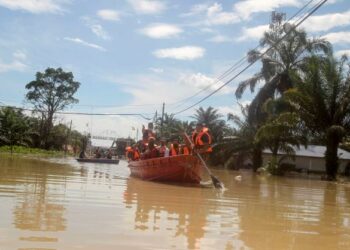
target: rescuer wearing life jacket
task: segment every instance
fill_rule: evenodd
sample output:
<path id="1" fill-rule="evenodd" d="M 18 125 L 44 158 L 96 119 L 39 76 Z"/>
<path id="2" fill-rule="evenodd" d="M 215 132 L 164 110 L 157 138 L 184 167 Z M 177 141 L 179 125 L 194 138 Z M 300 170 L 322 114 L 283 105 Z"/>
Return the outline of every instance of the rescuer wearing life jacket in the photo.
<path id="1" fill-rule="evenodd" d="M 190 149 L 186 144 L 182 144 L 184 145 L 181 145 L 181 154 L 185 155 L 189 155 L 190 153 Z"/>
<path id="2" fill-rule="evenodd" d="M 136 143 L 133 147 L 133 156 L 132 160 L 135 161 L 141 160 L 140 159 L 140 153 L 138 147 L 138 146 Z"/>
<path id="3" fill-rule="evenodd" d="M 203 126 L 203 124 L 198 123 L 194 132 L 192 135 L 192 138 L 194 146 L 194 150 L 199 153 L 201 154 L 206 153 L 211 153 L 212 151 L 211 145 L 212 141 L 211 134 L 210 136 L 209 130 L 207 127 Z"/>
<path id="4" fill-rule="evenodd" d="M 149 124 L 148 122 L 148 126 L 147 130 L 143 124 L 142 127 L 142 139 L 144 143 L 148 143 L 149 138 L 153 137 L 154 138 L 156 137 L 154 132 L 153 131 L 153 124 L 151 121 Z"/>
<path id="5" fill-rule="evenodd" d="M 180 151 L 178 140 L 174 140 L 172 144 L 171 145 L 170 152 L 170 156 L 174 156 L 179 155 Z"/>
<path id="6" fill-rule="evenodd" d="M 133 150 L 131 146 L 127 146 L 125 150 L 126 150 L 126 159 L 127 157 L 128 161 L 131 161 L 133 158 L 133 153 L 134 155 Z"/>
<path id="7" fill-rule="evenodd" d="M 149 138 L 148 147 L 146 151 L 142 156 L 142 159 L 148 159 L 155 158 L 159 157 L 159 152 L 155 145 L 155 138 L 151 137 Z"/>

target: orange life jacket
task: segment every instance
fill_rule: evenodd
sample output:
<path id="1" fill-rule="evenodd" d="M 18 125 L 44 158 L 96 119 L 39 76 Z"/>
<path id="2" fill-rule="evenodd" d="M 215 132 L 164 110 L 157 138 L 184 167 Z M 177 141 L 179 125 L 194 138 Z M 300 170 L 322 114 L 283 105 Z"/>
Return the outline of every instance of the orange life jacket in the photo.
<path id="1" fill-rule="evenodd" d="M 179 154 L 178 153 L 174 147 L 172 143 L 170 151 L 171 156 L 175 156 Z"/>
<path id="2" fill-rule="evenodd" d="M 183 149 L 183 154 L 185 155 L 189 155 L 190 153 L 189 148 L 186 146 L 184 146 Z"/>
<path id="3" fill-rule="evenodd" d="M 133 160 L 136 161 L 140 159 L 140 155 L 137 149 L 134 149 L 134 151 Z"/>
<path id="4" fill-rule="evenodd" d="M 211 135 L 208 132 L 208 128 L 203 128 L 202 130 L 196 137 L 195 145 L 198 146 L 202 147 L 201 146 L 209 145 L 213 142 L 212 141 Z M 208 142 L 203 142 L 202 137 L 206 135 L 208 138 Z M 205 151 L 208 152 L 212 152 L 212 148 L 209 146 L 207 150 Z"/>

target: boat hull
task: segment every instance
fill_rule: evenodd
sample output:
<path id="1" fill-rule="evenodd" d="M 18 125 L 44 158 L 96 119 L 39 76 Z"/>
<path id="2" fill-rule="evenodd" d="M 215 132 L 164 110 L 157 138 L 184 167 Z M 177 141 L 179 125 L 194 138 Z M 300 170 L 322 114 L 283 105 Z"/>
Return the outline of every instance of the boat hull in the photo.
<path id="1" fill-rule="evenodd" d="M 91 158 L 78 158 L 76 159 L 78 162 L 91 163 L 95 163 L 112 164 L 118 164 L 119 162 L 119 160 L 117 159 L 105 159 L 95 158 L 97 159 Z"/>
<path id="2" fill-rule="evenodd" d="M 166 157 L 154 158 L 146 160 L 134 161 L 129 162 L 128 166 L 131 172 L 131 176 L 143 179 L 143 180 L 165 182 L 192 183 L 200 183 L 201 179 L 201 175 L 202 167 L 198 159 L 191 155 L 180 155 L 178 156 Z"/>

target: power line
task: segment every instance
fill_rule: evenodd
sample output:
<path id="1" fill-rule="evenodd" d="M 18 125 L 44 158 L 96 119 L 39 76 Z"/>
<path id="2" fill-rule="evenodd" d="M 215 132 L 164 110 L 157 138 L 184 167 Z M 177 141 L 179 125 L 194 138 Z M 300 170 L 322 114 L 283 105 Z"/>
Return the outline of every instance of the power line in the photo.
<path id="1" fill-rule="evenodd" d="M 215 79 L 215 81 L 211 84 L 192 95 L 174 103 L 169 105 L 173 105 L 179 103 L 181 103 L 177 105 L 173 108 L 175 109 L 182 106 L 183 105 L 188 101 L 209 89 L 210 88 L 215 84 L 220 82 L 222 79 L 226 78 L 229 74 L 233 73 L 236 69 L 240 68 L 245 62 L 246 58 L 247 60 L 248 54 L 243 57 L 228 69 L 223 73 Z M 308 7 L 315 0 L 311 0 L 307 3 L 301 8 L 292 16 L 285 22 L 288 22 L 292 20 L 292 19 L 298 15 Z M 252 50 L 256 50 L 263 45 L 259 44 Z"/>
<path id="2" fill-rule="evenodd" d="M 282 41 L 288 35 L 294 30 L 316 11 L 325 3 L 329 0 L 323 0 L 316 4 L 314 8 L 314 9 L 305 16 L 296 24 L 283 36 L 277 41 L 269 48 L 257 58 L 245 67 L 234 76 L 227 81 L 218 88 L 212 92 L 208 95 L 198 101 L 194 104 L 182 110 L 175 113 L 173 115 L 177 115 L 186 111 L 202 102 L 210 97 L 219 91 L 235 79 L 254 64 L 265 55 L 274 47 Z"/>
<path id="3" fill-rule="evenodd" d="M 77 115 L 96 116 L 139 116 L 146 120 L 150 120 L 152 119 L 147 117 L 143 114 L 139 113 L 94 113 L 76 112 L 63 112 L 59 111 L 54 113 L 57 113 L 55 114 L 70 115 Z M 36 112 L 44 112 L 46 111 L 26 108 L 16 107 L 14 106 L 0 105 L 0 107 L 5 108 L 10 108 L 18 110 Z"/>

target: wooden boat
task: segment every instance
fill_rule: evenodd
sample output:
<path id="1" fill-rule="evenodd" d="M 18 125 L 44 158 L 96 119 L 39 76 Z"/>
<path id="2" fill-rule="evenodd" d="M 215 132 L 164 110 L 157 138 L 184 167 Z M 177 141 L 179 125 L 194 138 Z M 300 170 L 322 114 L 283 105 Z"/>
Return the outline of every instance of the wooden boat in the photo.
<path id="1" fill-rule="evenodd" d="M 154 158 L 145 160 L 135 161 L 131 161 L 128 166 L 131 172 L 131 176 L 143 179 L 143 180 L 165 182 L 195 183 L 199 184 L 201 180 L 201 175 L 202 167 L 200 162 L 195 156 L 189 155 L 177 155 L 179 156 L 164 157 Z"/>
<path id="2" fill-rule="evenodd" d="M 99 158 L 79 158 L 75 159 L 79 162 L 90 163 L 95 163 L 112 164 L 117 164 L 119 163 L 119 159 L 115 159 Z"/>

